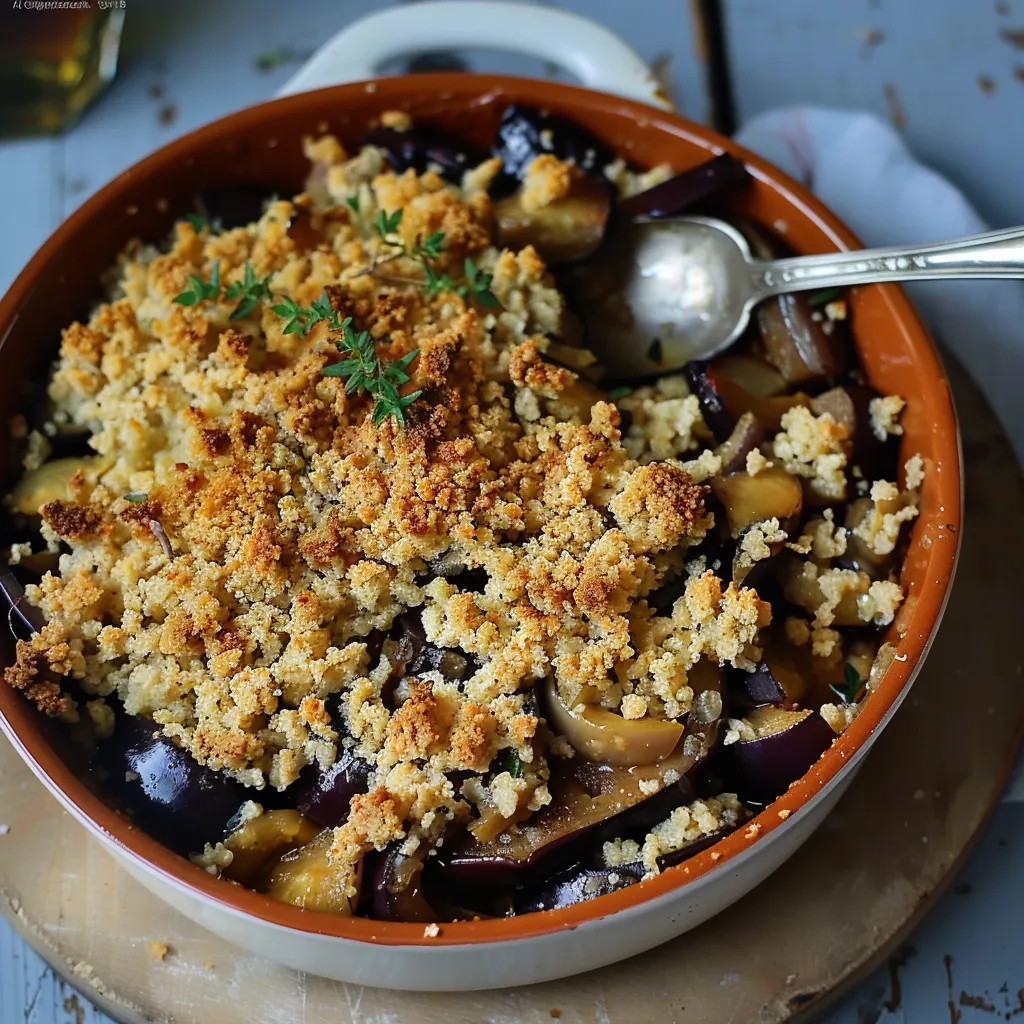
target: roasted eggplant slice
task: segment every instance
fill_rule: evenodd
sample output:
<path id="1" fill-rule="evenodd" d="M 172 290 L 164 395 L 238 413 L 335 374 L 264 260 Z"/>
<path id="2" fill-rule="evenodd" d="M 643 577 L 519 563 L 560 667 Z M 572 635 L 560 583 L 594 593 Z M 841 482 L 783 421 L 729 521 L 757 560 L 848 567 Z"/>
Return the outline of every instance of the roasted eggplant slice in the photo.
<path id="1" fill-rule="evenodd" d="M 833 323 L 822 318 L 821 313 L 812 306 L 804 293 L 792 293 L 767 300 L 758 307 L 757 320 L 767 358 L 780 372 L 789 384 L 794 384 L 833 379 L 841 373 L 843 366 L 843 347 L 840 334 Z"/>
<path id="2" fill-rule="evenodd" d="M 554 769 L 549 784 L 553 801 L 529 821 L 509 829 L 491 842 L 464 841 L 450 848 L 446 845 L 438 854 L 445 879 L 473 884 L 496 885 L 520 882 L 541 865 L 548 871 L 573 858 L 582 845 L 595 846 L 630 829 L 648 829 L 664 818 L 676 807 L 693 799 L 693 789 L 682 770 L 693 760 L 680 754 L 657 765 L 633 769 L 615 768 L 577 759 Z M 640 784 L 649 789 L 653 782 L 663 787 L 649 796 Z M 665 785 L 665 774 L 672 769 L 674 781 Z"/>
<path id="3" fill-rule="evenodd" d="M 718 442 L 724 443 L 734 430 L 739 414 L 733 415 L 727 407 L 716 386 L 716 381 L 708 374 L 708 363 L 700 361 L 694 361 L 687 364 L 682 370 L 691 392 L 697 397 L 704 421 Z"/>
<path id="4" fill-rule="evenodd" d="M 704 658 L 690 669 L 688 683 L 695 694 L 684 737 L 674 752 L 656 764 L 626 768 L 577 759 L 555 765 L 549 785 L 553 801 L 527 822 L 509 829 L 490 843 L 467 841 L 439 853 L 447 879 L 487 885 L 523 881 L 529 872 L 541 865 L 550 871 L 572 859 L 583 844 L 594 845 L 632 831 L 644 832 L 668 816 L 674 808 L 693 800 L 694 791 L 688 777 L 714 749 L 722 719 L 726 712 L 721 668 Z"/>
<path id="5" fill-rule="evenodd" d="M 246 800 L 258 796 L 224 774 L 200 765 L 190 754 L 156 731 L 157 727 L 148 719 L 119 713 L 114 734 L 99 745 L 99 763 L 107 772 L 106 790 L 119 800 L 137 825 L 175 851 L 184 854 L 202 849 L 207 842 L 215 842 L 221 838 L 228 823 Z"/>
<path id="6" fill-rule="evenodd" d="M 492 154 L 501 158 L 503 162 L 502 177 L 506 183 L 506 191 L 510 191 L 524 176 L 529 165 L 538 157 L 545 154 L 552 154 L 564 161 L 572 161 L 580 169 L 596 178 L 602 177 L 603 169 L 613 159 L 610 150 L 578 125 L 546 112 L 512 104 L 504 111 L 492 148 Z"/>
<path id="7" fill-rule="evenodd" d="M 107 457 L 94 455 L 90 457 L 72 457 L 50 461 L 24 475 L 11 492 L 8 500 L 13 511 L 29 516 L 37 516 L 41 507 L 53 501 L 66 500 L 68 496 L 68 486 L 73 476 L 80 470 L 85 474 L 100 473 L 111 464 Z"/>
<path id="8" fill-rule="evenodd" d="M 744 470 L 747 456 L 753 449 L 759 447 L 765 439 L 765 430 L 752 412 L 746 412 L 739 419 L 726 441 L 717 448 L 716 453 L 722 460 L 721 473 L 726 474 Z"/>
<path id="9" fill-rule="evenodd" d="M 809 400 L 802 392 L 787 395 L 763 396 L 752 393 L 735 380 L 716 370 L 713 364 L 706 370 L 706 378 L 729 415 L 734 421 L 747 412 L 752 413 L 765 428 L 771 430 L 779 430 L 784 413 L 795 406 L 808 404 Z"/>
<path id="10" fill-rule="evenodd" d="M 334 834 L 332 829 L 326 829 L 310 842 L 284 855 L 272 870 L 263 891 L 275 899 L 305 909 L 348 916 L 355 912 L 362 876 L 362 862 L 353 877 L 329 857 Z"/>
<path id="11" fill-rule="evenodd" d="M 390 845 L 377 860 L 371 880 L 371 914 L 375 919 L 399 921 L 430 922 L 439 920 L 439 916 L 426 900 L 422 887 L 422 877 L 425 857 L 429 847 L 422 843 L 413 854 L 402 853 L 403 840 Z"/>
<path id="12" fill-rule="evenodd" d="M 531 244 L 548 264 L 576 262 L 592 254 L 603 240 L 611 211 L 611 193 L 608 184 L 576 170 L 569 195 L 533 210 L 524 207 L 521 192 L 516 192 L 495 203 L 493 209 L 496 228 L 496 241 L 499 246 L 517 250 Z"/>
<path id="13" fill-rule="evenodd" d="M 299 811 L 322 827 L 335 827 L 347 820 L 350 804 L 353 796 L 367 791 L 371 766 L 347 748 L 342 747 L 334 764 L 325 770 L 315 762 L 304 769 L 302 775 L 289 791 Z"/>
<path id="14" fill-rule="evenodd" d="M 767 360 L 778 369 L 789 385 L 837 378 L 844 366 L 843 331 L 813 306 L 807 293 L 793 293 L 766 300 L 757 307 L 756 320 Z M 753 254 L 760 258 L 769 259 L 786 255 L 785 249 L 760 228 L 746 222 L 739 226 L 748 239 Z"/>
<path id="15" fill-rule="evenodd" d="M 313 840 L 321 830 L 295 810 L 278 809 L 269 811 L 245 821 L 230 833 L 224 841 L 224 846 L 232 852 L 232 861 L 224 870 L 225 875 L 250 888 L 260 888 L 269 870 L 285 854 Z"/>
<path id="16" fill-rule="evenodd" d="M 744 470 L 711 479 L 712 490 L 724 507 L 731 533 L 736 536 L 752 524 L 774 518 L 787 533 L 793 532 L 803 505 L 803 490 L 800 480 L 779 467 L 769 467 L 752 476 Z"/>
<path id="17" fill-rule="evenodd" d="M 789 711 L 773 707 L 763 707 L 750 712 L 746 719 L 756 733 L 756 738 L 731 744 L 728 748 L 740 797 L 769 802 L 783 793 L 791 783 L 801 777 L 830 745 L 835 738 L 835 733 L 822 716 L 813 710 Z"/>
<path id="18" fill-rule="evenodd" d="M 711 365 L 713 374 L 719 379 L 724 378 L 742 387 L 748 394 L 761 398 L 776 397 L 786 390 L 787 382 L 780 372 L 768 362 L 752 354 L 740 352 L 731 352 L 715 359 Z"/>
<path id="19" fill-rule="evenodd" d="M 620 205 L 622 212 L 628 216 L 666 217 L 682 213 L 703 201 L 746 179 L 747 175 L 743 164 L 729 153 L 722 153 L 647 190 L 623 200 Z"/>
<path id="20" fill-rule="evenodd" d="M 620 767 L 654 764 L 671 754 L 685 732 L 679 722 L 646 718 L 630 720 L 599 706 L 580 704 L 571 708 L 566 706 L 553 681 L 549 679 L 542 686 L 548 720 L 554 730 L 565 737 L 577 752 L 588 759 Z"/>
<path id="21" fill-rule="evenodd" d="M 422 173 L 432 165 L 436 166 L 447 180 L 459 184 L 465 171 L 478 165 L 485 156 L 482 152 L 474 150 L 428 126 L 418 124 L 404 131 L 384 126 L 378 126 L 369 130 L 364 137 L 364 143 L 375 146 L 383 150 L 389 162 L 399 174 L 413 167 L 417 173 Z"/>
<path id="22" fill-rule="evenodd" d="M 637 883 L 643 877 L 642 865 L 631 865 L 613 868 L 592 868 L 578 863 L 565 868 L 534 886 L 527 886 L 517 891 L 513 899 L 514 910 L 517 914 L 563 908 L 574 905 L 595 897 L 607 894 Z"/>
<path id="23" fill-rule="evenodd" d="M 810 682 L 800 671 L 788 647 L 783 644 L 775 644 L 770 648 L 766 641 L 762 659 L 752 672 L 737 673 L 737 678 L 746 701 L 754 707 L 765 706 L 788 707 L 803 700 L 810 688 Z"/>

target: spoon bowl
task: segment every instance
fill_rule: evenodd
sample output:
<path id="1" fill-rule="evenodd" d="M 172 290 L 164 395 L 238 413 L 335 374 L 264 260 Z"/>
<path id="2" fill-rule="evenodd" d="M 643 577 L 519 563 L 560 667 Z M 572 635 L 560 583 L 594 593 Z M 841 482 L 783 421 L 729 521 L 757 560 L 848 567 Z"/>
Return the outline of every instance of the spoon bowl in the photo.
<path id="1" fill-rule="evenodd" d="M 730 346 L 746 331 L 754 307 L 765 298 L 803 290 L 850 286 L 877 282 L 957 278 L 1024 278 L 1024 227 L 1010 228 L 938 243 L 772 260 L 754 259 L 743 233 L 723 220 L 700 216 L 665 218 L 641 218 L 616 225 L 596 265 L 579 270 L 577 280 L 588 330 L 588 345 L 605 365 L 609 379 L 630 380 L 677 369 L 691 361 L 709 359 Z"/>

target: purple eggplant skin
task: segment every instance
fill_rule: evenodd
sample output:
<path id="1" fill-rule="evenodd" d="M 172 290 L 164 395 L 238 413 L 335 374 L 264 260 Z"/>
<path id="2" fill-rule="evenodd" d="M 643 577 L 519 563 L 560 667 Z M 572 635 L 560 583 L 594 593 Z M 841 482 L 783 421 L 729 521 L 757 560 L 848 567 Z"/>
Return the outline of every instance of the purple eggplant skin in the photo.
<path id="1" fill-rule="evenodd" d="M 423 843 L 414 854 L 407 855 L 400 852 L 404 841 L 398 841 L 387 847 L 375 860 L 370 879 L 370 917 L 379 920 L 418 922 L 434 922 L 440 919 L 425 897 L 421 883 L 427 846 Z"/>
<path id="2" fill-rule="evenodd" d="M 622 201 L 619 209 L 628 216 L 666 217 L 682 213 L 708 198 L 747 179 L 747 173 L 743 164 L 729 153 L 722 153 L 647 190 Z"/>
<path id="3" fill-rule="evenodd" d="M 769 803 L 784 793 L 791 784 L 805 774 L 836 738 L 836 734 L 820 714 L 813 713 L 785 730 L 756 740 L 738 742 L 727 748 L 731 754 L 731 773 L 735 789 L 741 799 Z"/>
<path id="4" fill-rule="evenodd" d="M 657 862 L 658 868 L 662 871 L 675 866 L 712 847 L 733 830 L 728 828 L 723 828 L 694 841 L 679 849 L 658 857 Z"/>
<path id="5" fill-rule="evenodd" d="M 570 161 L 596 179 L 603 178 L 603 168 L 613 160 L 611 150 L 576 124 L 543 111 L 511 104 L 503 113 L 490 154 L 503 160 L 502 172 L 496 183 L 497 191 L 505 193 L 513 191 L 531 163 L 540 155 L 551 154 L 564 161 Z"/>
<path id="6" fill-rule="evenodd" d="M 769 705 L 784 705 L 788 703 L 788 698 L 785 690 L 781 683 L 775 678 L 767 662 L 763 658 L 752 672 L 738 672 L 734 675 L 739 678 L 743 694 L 753 707 Z"/>
<path id="7" fill-rule="evenodd" d="M 419 612 L 403 612 L 390 636 L 398 641 L 398 648 L 394 655 L 393 662 L 392 678 L 396 680 L 408 675 L 414 676 L 427 671 L 439 671 L 449 681 L 460 681 L 469 677 L 479 664 L 474 658 L 456 649 L 439 647 L 427 642 Z"/>
<path id="8" fill-rule="evenodd" d="M 383 125 L 370 129 L 363 138 L 364 144 L 374 145 L 384 151 L 388 160 L 397 172 L 401 173 L 410 168 L 421 174 L 431 165 L 439 167 L 443 177 L 454 183 L 460 183 L 464 171 L 478 165 L 484 158 L 486 154 L 468 148 L 462 144 L 425 125 L 417 125 L 403 132 Z"/>
<path id="9" fill-rule="evenodd" d="M 334 764 L 325 770 L 316 763 L 307 766 L 300 777 L 287 791 L 298 811 L 322 827 L 337 827 L 347 820 L 351 801 L 354 796 L 366 792 L 368 788 L 371 766 L 347 748 L 342 748 Z"/>
<path id="10" fill-rule="evenodd" d="M 10 569 L 5 566 L 0 573 L 0 590 L 7 605 L 9 622 L 18 639 L 28 639 L 36 632 L 40 631 L 45 623 L 39 610 L 27 603 L 23 586 Z"/>
<path id="11" fill-rule="evenodd" d="M 568 907 L 610 893 L 637 883 L 643 875 L 643 865 L 633 864 L 612 868 L 592 868 L 576 862 L 537 883 L 517 890 L 513 896 L 513 904 L 516 915 Z"/>
<path id="12" fill-rule="evenodd" d="M 558 870 L 579 857 L 586 849 L 600 849 L 602 843 L 627 833 L 647 831 L 668 816 L 677 807 L 690 802 L 694 797 L 693 787 L 687 778 L 683 777 L 637 804 L 598 822 L 560 834 L 545 842 L 538 842 L 527 856 L 481 855 L 478 851 L 444 847 L 438 854 L 439 868 L 446 883 L 473 886 L 493 886 L 522 884 L 540 872 L 547 873 Z"/>
<path id="13" fill-rule="evenodd" d="M 118 799 L 138 826 L 168 847 L 182 854 L 201 850 L 205 844 L 222 838 L 228 823 L 247 799 L 260 796 L 225 775 L 198 764 L 190 754 L 165 737 L 156 734 L 153 722 L 140 717 L 119 714 L 114 734 L 98 745 L 98 760 L 108 774 L 103 790 Z"/>
<path id="14" fill-rule="evenodd" d="M 707 361 L 692 361 L 682 368 L 691 392 L 697 397 L 705 423 L 709 427 L 718 443 L 722 444 L 728 440 L 736 426 L 736 419 L 728 412 L 722 399 L 707 373 Z"/>

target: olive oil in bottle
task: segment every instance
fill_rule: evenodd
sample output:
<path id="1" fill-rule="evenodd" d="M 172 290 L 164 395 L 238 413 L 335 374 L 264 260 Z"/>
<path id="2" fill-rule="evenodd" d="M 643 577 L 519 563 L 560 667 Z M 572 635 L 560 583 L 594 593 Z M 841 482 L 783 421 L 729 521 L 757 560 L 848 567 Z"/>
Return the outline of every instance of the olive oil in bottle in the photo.
<path id="1" fill-rule="evenodd" d="M 71 125 L 114 76 L 124 18 L 124 0 L 72 0 L 67 7 L 49 10 L 43 0 L 0 0 L 0 138 L 61 131 Z"/>

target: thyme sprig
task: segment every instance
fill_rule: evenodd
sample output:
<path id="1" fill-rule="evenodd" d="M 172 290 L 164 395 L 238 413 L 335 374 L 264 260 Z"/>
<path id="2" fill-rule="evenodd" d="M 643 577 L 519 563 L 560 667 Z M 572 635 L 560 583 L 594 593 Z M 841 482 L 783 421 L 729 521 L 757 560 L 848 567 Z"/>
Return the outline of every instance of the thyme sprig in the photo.
<path id="1" fill-rule="evenodd" d="M 251 314 L 261 300 L 271 298 L 271 292 L 269 286 L 270 274 L 261 279 L 257 278 L 251 264 L 247 261 L 244 267 L 244 280 L 230 283 L 222 292 L 219 261 L 215 261 L 209 283 L 194 275 L 188 275 L 189 289 L 175 297 L 174 302 L 186 306 L 193 306 L 203 301 L 219 301 L 222 297 L 228 301 L 240 300 L 230 315 L 231 320 L 241 319 Z"/>
<path id="2" fill-rule="evenodd" d="M 454 292 L 465 298 L 470 298 L 480 305 L 493 308 L 500 308 L 500 302 L 491 290 L 493 275 L 478 268 L 470 258 L 465 258 L 463 267 L 466 280 L 466 284 L 457 284 L 448 273 L 437 274 L 429 261 L 441 257 L 445 247 L 445 233 L 441 231 L 435 232 L 423 239 L 417 239 L 412 247 L 408 247 L 397 235 L 404 212 L 400 209 L 389 214 L 382 210 L 378 212 L 374 225 L 382 242 L 393 250 L 386 256 L 377 260 L 370 269 L 371 273 L 381 264 L 403 256 L 418 261 L 422 267 L 424 278 L 423 282 L 426 295 L 432 297 L 444 291 Z M 399 279 L 403 283 L 414 283 L 410 280 Z"/>
<path id="3" fill-rule="evenodd" d="M 330 377 L 337 377 L 346 380 L 346 394 L 367 393 L 374 397 L 373 424 L 378 425 L 391 416 L 401 426 L 405 426 L 404 412 L 421 394 L 420 389 L 402 397 L 397 389 L 410 380 L 407 370 L 418 355 L 418 348 L 400 358 L 383 364 L 377 356 L 374 341 L 367 330 L 356 332 L 349 317 L 340 323 L 340 337 L 335 339 L 335 345 L 347 358 L 323 368 L 323 375 Z"/>
<path id="4" fill-rule="evenodd" d="M 244 267 L 244 280 L 233 282 L 225 289 L 224 296 L 228 301 L 240 300 L 230 315 L 231 320 L 241 319 L 249 315 L 253 312 L 260 301 L 272 298 L 269 286 L 270 274 L 261 279 L 257 278 L 251 264 L 247 261 Z"/>
<path id="5" fill-rule="evenodd" d="M 375 426 L 393 417 L 399 426 L 405 426 L 405 410 L 421 395 L 420 389 L 403 397 L 398 389 L 410 381 L 409 368 L 418 355 L 418 348 L 399 358 L 385 363 L 378 358 L 374 341 L 368 331 L 354 331 L 350 317 L 342 320 L 325 290 L 309 307 L 301 306 L 287 295 L 277 295 L 271 311 L 285 320 L 283 333 L 305 338 L 316 324 L 324 322 L 338 349 L 346 358 L 323 368 L 323 375 L 344 380 L 346 394 L 366 393 L 374 399 L 372 419 Z M 275 300 L 269 284 L 270 275 L 258 279 L 249 261 L 245 263 L 243 279 L 222 288 L 219 261 L 215 261 L 209 282 L 194 275 L 188 277 L 189 288 L 173 300 L 180 305 L 193 306 L 205 301 L 238 301 L 229 319 L 241 319 L 253 313 L 261 302 Z M 388 242 L 401 247 L 401 254 L 421 260 L 426 271 L 434 277 L 427 259 L 435 258 L 443 251 L 444 233 L 439 231 L 407 250 L 401 242 Z M 466 260 L 467 286 L 455 286 L 445 274 L 444 284 L 464 295 L 467 289 L 486 291 L 491 277 L 479 271 Z M 383 237 L 393 235 L 401 221 L 401 211 L 391 215 L 379 214 L 377 222 Z"/>
<path id="6" fill-rule="evenodd" d="M 193 306 L 205 300 L 216 301 L 221 291 L 219 261 L 215 261 L 209 283 L 194 275 L 189 275 L 188 279 L 189 289 L 180 293 L 173 301 L 184 306 Z"/>

